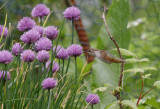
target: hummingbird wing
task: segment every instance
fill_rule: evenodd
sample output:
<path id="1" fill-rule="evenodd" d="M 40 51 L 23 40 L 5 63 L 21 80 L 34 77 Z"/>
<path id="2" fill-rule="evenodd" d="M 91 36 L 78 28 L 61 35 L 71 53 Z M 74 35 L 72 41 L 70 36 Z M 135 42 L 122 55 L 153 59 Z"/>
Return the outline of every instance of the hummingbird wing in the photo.
<path id="1" fill-rule="evenodd" d="M 112 62 L 115 63 L 121 63 L 126 62 L 124 60 L 118 57 L 113 55 L 106 51 L 104 52 L 108 55 L 106 57 L 108 60 L 109 61 L 112 63 Z"/>
<path id="2" fill-rule="evenodd" d="M 112 62 L 107 59 L 101 58 L 103 57 L 98 57 L 100 60 L 106 63 L 111 64 Z"/>
<path id="3" fill-rule="evenodd" d="M 94 56 L 101 60 L 102 61 L 106 63 L 111 64 L 111 62 L 106 59 L 106 53 L 102 51 L 98 50 L 100 51 L 94 53 L 96 54 L 92 56 Z"/>

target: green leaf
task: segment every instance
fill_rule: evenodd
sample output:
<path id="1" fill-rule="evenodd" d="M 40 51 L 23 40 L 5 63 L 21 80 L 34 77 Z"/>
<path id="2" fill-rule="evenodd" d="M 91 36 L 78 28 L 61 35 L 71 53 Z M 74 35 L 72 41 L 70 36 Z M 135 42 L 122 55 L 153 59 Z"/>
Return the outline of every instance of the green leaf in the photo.
<path id="1" fill-rule="evenodd" d="M 121 103 L 126 106 L 128 106 L 134 109 L 138 109 L 135 103 L 130 100 L 123 100 Z"/>
<path id="2" fill-rule="evenodd" d="M 119 103 L 118 105 L 119 101 L 112 103 L 106 106 L 105 109 L 121 109 L 119 107 Z"/>
<path id="3" fill-rule="evenodd" d="M 128 49 L 128 48 L 130 41 L 130 33 L 128 29 L 127 28 L 129 17 L 129 1 L 127 0 L 113 0 L 113 1 L 109 8 L 106 18 L 109 29 L 110 32 L 116 41 L 119 47 L 119 48 Z M 110 64 L 107 64 L 101 61 L 96 59 L 94 64 L 93 65 L 92 83 L 92 87 L 98 88 L 99 87 L 103 87 L 101 86 L 105 83 L 108 83 L 114 86 L 117 86 L 118 84 L 120 72 L 120 68 L 121 64 L 114 63 Z M 109 38 L 105 25 L 103 25 L 100 30 L 99 34 L 99 38 L 97 44 L 97 48 L 100 49 L 104 48 L 108 51 L 114 48 L 115 48 L 115 46 L 112 40 Z M 105 106 L 112 103 L 115 98 L 114 96 L 109 97 L 108 95 L 106 96 L 102 96 L 102 99 L 104 99 L 104 102 L 98 103 L 100 104 L 94 107 L 97 109 L 104 109 Z M 102 45 L 103 47 L 99 46 Z"/>
<path id="4" fill-rule="evenodd" d="M 140 105 L 139 107 L 138 105 L 138 109 L 151 109 L 151 107 L 149 106 L 144 106 Z"/>
<path id="5" fill-rule="evenodd" d="M 142 72 L 142 73 L 146 70 L 158 70 L 156 68 L 152 67 L 147 67 L 143 68 L 138 68 L 128 69 L 122 72 L 125 73 L 129 73 L 130 72 L 131 73 L 135 73 Z"/>
<path id="6" fill-rule="evenodd" d="M 145 58 L 139 60 L 134 58 L 130 58 L 132 59 L 128 59 L 124 60 L 128 63 L 132 63 L 141 62 L 149 62 L 149 59 Z"/>
<path id="7" fill-rule="evenodd" d="M 105 82 L 104 87 L 108 87 L 113 86 L 111 84 L 107 83 L 106 84 Z"/>
<path id="8" fill-rule="evenodd" d="M 160 89 L 160 81 L 155 81 L 153 85 L 155 87 L 159 89 Z"/>
<path id="9" fill-rule="evenodd" d="M 140 68 L 132 68 L 134 69 L 129 69 L 122 72 L 124 73 L 128 73 L 128 72 L 132 73 L 143 72 L 144 72 L 144 70 Z"/>
<path id="10" fill-rule="evenodd" d="M 150 79 L 151 74 L 147 74 L 142 77 L 145 79 Z"/>
<path id="11" fill-rule="evenodd" d="M 139 60 L 141 62 L 149 62 L 149 59 L 148 58 L 144 58 Z"/>
<path id="12" fill-rule="evenodd" d="M 152 67 L 147 67 L 143 68 L 143 70 L 158 70 L 156 68 Z"/>
<path id="13" fill-rule="evenodd" d="M 130 56 L 137 57 L 135 54 L 128 50 L 121 48 L 120 47 L 120 51 L 122 55 L 126 56 Z M 118 49 L 114 48 L 116 49 L 112 49 L 116 51 Z"/>
<path id="14" fill-rule="evenodd" d="M 131 58 L 133 59 L 126 59 L 125 61 L 128 63 L 134 63 L 138 62 L 138 59 L 137 59 Z"/>
<path id="15" fill-rule="evenodd" d="M 150 106 L 155 108 L 156 109 L 160 109 L 160 101 L 159 103 L 153 95 L 152 97 L 148 97 L 145 103 L 146 104 Z"/>
<path id="16" fill-rule="evenodd" d="M 118 91 L 122 90 L 122 87 L 116 86 L 114 90 Z"/>
<path id="17" fill-rule="evenodd" d="M 95 89 L 91 92 L 93 93 L 97 93 L 98 91 L 102 92 L 107 90 L 107 87 L 100 87 Z"/>

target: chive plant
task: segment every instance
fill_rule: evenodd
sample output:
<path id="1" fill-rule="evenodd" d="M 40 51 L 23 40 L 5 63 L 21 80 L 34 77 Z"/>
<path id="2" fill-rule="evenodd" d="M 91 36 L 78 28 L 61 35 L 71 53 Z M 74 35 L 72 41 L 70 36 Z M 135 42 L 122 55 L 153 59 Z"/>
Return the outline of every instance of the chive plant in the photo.
<path id="1" fill-rule="evenodd" d="M 77 59 L 82 53 L 82 47 L 74 42 L 74 21 L 80 19 L 80 12 L 81 12 L 79 8 L 74 6 L 67 8 L 63 13 L 65 19 L 62 24 L 60 30 L 56 27 L 52 25 L 46 27 L 42 27 L 45 16 L 48 16 L 50 13 L 50 9 L 44 4 L 38 4 L 32 9 L 31 16 L 40 21 L 38 23 L 30 17 L 24 17 L 17 23 L 17 29 L 23 34 L 19 37 L 22 42 L 13 43 L 13 46 L 11 47 L 11 51 L 1 49 L 0 54 L 0 63 L 4 65 L 0 73 L 0 87 L 1 85 L 0 94 L 0 104 L 5 106 L 5 108 L 29 108 L 33 109 L 38 108 L 45 108 L 50 109 L 54 107 L 58 109 L 63 108 L 67 109 L 70 108 L 77 108 L 81 105 L 77 105 L 81 102 L 82 93 L 78 96 L 77 96 L 78 90 L 81 84 L 76 80 L 78 80 Z M 72 25 L 72 29 L 71 45 L 68 45 L 68 48 L 64 48 L 63 46 L 59 44 L 60 39 L 62 30 L 66 20 L 71 21 Z M 71 79 L 68 75 L 68 70 L 70 67 L 71 57 L 73 57 L 75 64 L 75 72 L 74 70 L 75 79 Z M 7 27 L 0 25 L 0 35 L 5 37 L 7 37 L 8 31 Z M 77 97 L 78 98 L 78 102 L 74 103 Z M 59 63 L 56 61 L 59 60 Z M 67 62 L 67 64 L 64 63 Z"/>

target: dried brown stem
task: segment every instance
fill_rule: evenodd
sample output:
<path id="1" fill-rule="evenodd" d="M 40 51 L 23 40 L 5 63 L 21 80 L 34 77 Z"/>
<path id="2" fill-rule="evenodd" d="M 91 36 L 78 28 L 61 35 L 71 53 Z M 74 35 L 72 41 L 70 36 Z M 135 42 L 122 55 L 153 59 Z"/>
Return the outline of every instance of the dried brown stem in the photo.
<path id="1" fill-rule="evenodd" d="M 141 75 L 142 85 L 140 95 L 137 102 L 137 107 L 142 96 L 142 93 L 144 84 L 143 77 L 143 73 L 141 71 Z"/>
<path id="2" fill-rule="evenodd" d="M 108 10 L 108 8 L 104 3 L 104 12 L 103 10 L 102 18 L 103 20 L 108 33 L 108 35 L 115 45 L 117 49 L 117 51 L 120 57 L 120 58 L 124 59 L 123 58 L 120 51 L 119 47 L 113 36 L 112 36 L 110 32 L 106 21 L 105 14 Z M 121 65 L 121 70 L 119 80 L 118 86 L 122 87 L 121 86 L 121 85 L 123 81 L 122 82 L 123 76 L 123 72 L 122 74 L 123 70 L 124 64 L 123 62 Z M 121 101 L 120 93 L 119 91 L 118 93 L 115 94 L 117 95 L 115 95 L 118 101 L 119 99 Z M 120 108 L 123 109 L 123 107 L 120 101 Z"/>
<path id="3" fill-rule="evenodd" d="M 110 38 L 114 43 L 117 49 L 118 53 L 121 59 L 122 58 L 123 58 L 120 51 L 119 47 L 117 43 L 113 37 L 110 32 L 106 21 L 105 14 L 108 10 L 108 8 L 104 3 L 104 10 L 102 16 L 103 21 L 104 21 L 106 29 L 107 29 L 108 34 Z"/>

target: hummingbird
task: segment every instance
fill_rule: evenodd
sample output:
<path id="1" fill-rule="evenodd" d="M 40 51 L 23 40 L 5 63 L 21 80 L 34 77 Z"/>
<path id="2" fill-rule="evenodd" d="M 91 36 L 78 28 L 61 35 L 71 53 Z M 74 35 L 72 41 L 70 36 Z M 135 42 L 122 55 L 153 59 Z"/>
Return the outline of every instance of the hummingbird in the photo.
<path id="1" fill-rule="evenodd" d="M 109 64 L 114 63 L 125 63 L 125 60 L 115 56 L 104 50 L 102 50 L 91 48 L 93 49 L 90 49 L 86 51 L 85 52 L 92 56 L 96 57 L 104 62 Z"/>

